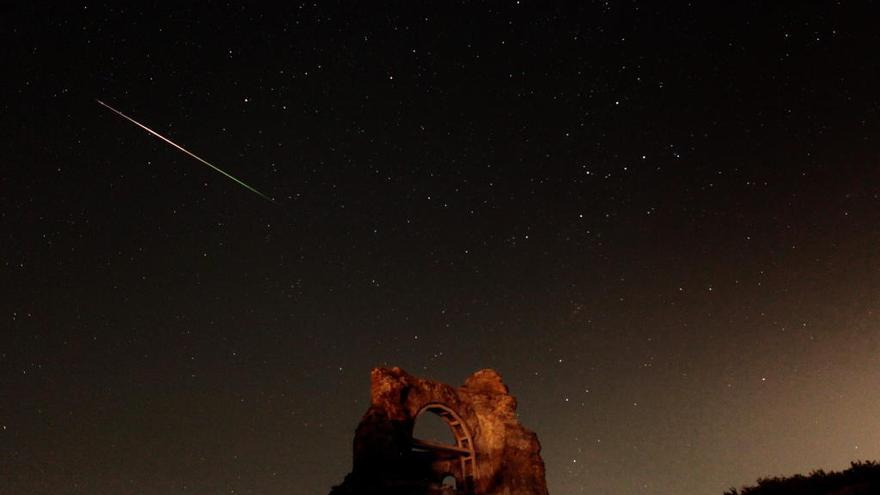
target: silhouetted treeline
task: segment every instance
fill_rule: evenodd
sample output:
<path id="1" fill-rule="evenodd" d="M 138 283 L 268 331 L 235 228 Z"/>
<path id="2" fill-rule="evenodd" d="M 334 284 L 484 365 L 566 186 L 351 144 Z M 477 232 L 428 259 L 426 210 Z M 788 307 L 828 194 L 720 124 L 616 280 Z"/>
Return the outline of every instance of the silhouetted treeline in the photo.
<path id="1" fill-rule="evenodd" d="M 861 462 L 851 462 L 851 467 L 841 472 L 831 472 L 827 473 L 821 470 L 813 471 L 809 476 L 797 475 L 785 478 L 780 477 L 759 479 L 757 486 L 745 487 L 740 490 L 731 489 L 724 494 L 726 495 L 880 495 L 880 463 L 871 461 Z"/>

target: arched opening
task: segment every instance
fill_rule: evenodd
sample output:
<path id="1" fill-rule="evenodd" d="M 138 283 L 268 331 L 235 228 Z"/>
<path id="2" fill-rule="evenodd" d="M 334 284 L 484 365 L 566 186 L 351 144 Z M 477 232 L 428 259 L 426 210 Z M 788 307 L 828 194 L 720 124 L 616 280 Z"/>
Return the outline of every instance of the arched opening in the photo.
<path id="1" fill-rule="evenodd" d="M 448 493 L 452 494 L 456 493 L 457 486 L 457 482 L 454 476 L 450 475 L 446 475 L 441 482 L 441 488 L 444 493 Z"/>
<path id="2" fill-rule="evenodd" d="M 435 469 L 433 481 L 435 489 L 439 489 L 443 495 L 452 495 L 462 493 L 469 493 L 475 478 L 475 453 L 473 445 L 473 439 L 468 427 L 459 415 L 446 405 L 434 403 L 423 407 L 418 413 L 413 427 L 412 448 L 414 454 L 430 460 Z"/>
<path id="3" fill-rule="evenodd" d="M 413 437 L 417 439 L 440 443 L 454 446 L 457 444 L 455 436 L 446 421 L 436 413 L 430 414 L 420 414 L 416 421 L 413 432 Z"/>

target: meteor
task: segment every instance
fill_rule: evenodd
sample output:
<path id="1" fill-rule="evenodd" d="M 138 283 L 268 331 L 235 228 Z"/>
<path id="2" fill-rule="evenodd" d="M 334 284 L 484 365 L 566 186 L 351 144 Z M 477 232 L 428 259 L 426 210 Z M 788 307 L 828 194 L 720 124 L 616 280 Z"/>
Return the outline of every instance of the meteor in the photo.
<path id="1" fill-rule="evenodd" d="M 121 117 L 138 126 L 163 141 L 188 155 L 198 161 L 240 185 L 270 202 L 275 203 L 273 199 L 240 180 L 216 166 L 203 159 L 155 131 L 151 129 L 100 100 L 96 99 L 97 103 L 105 107 Z"/>

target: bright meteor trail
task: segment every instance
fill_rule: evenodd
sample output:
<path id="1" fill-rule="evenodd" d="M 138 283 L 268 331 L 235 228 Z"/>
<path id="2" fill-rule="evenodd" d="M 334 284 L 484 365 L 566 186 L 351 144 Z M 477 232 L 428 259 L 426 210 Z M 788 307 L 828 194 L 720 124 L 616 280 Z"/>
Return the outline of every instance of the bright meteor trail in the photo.
<path id="1" fill-rule="evenodd" d="M 269 201 L 274 203 L 275 201 L 271 198 L 214 165 L 203 159 L 158 133 L 100 100 L 96 99 L 96 102 L 110 110 L 121 117 L 140 127 L 158 138 L 162 140 L 193 158 L 204 164 L 240 185 Z"/>

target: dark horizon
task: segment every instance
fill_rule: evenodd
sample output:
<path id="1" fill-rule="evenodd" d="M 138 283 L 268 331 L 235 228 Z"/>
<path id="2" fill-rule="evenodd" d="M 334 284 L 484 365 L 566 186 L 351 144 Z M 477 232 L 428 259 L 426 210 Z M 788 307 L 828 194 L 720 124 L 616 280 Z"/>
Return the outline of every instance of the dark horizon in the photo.
<path id="1" fill-rule="evenodd" d="M 352 431 L 367 408 L 370 368 L 388 365 L 456 386 L 479 368 L 496 368 L 519 402 L 520 420 L 540 437 L 550 493 L 668 494 L 713 493 L 752 484 L 760 477 L 845 469 L 854 460 L 880 460 L 880 185 L 880 39 L 871 2 L 708 5 L 592 2 L 572 7 L 516 2 L 419 5 L 391 2 L 383 10 L 337 2 L 296 3 L 282 9 L 225 5 L 140 6 L 21 4 L 0 7 L 8 95 L 3 100 L 3 173 L 0 177 L 0 313 L 4 319 L 0 364 L 0 494 L 327 493 L 350 470 Z M 271 203 L 101 107 L 98 98 L 270 197 Z"/>

